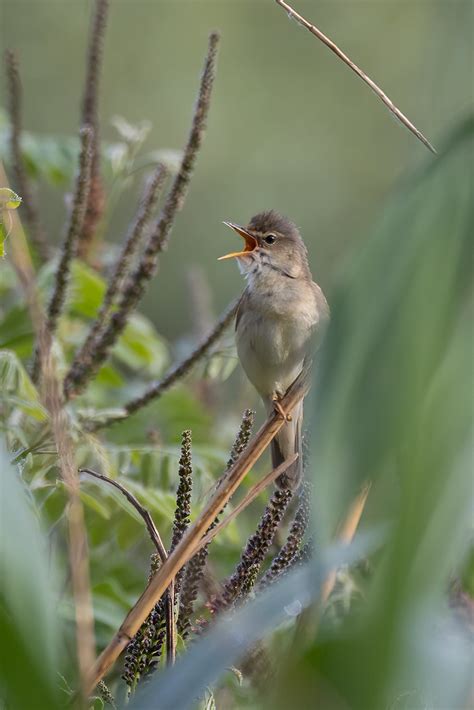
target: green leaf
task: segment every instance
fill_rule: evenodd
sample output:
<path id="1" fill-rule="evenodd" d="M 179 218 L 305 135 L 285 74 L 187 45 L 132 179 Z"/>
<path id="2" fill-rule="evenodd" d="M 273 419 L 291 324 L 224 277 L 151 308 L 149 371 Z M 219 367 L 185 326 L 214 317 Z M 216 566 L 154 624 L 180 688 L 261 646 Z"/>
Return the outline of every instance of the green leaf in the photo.
<path id="1" fill-rule="evenodd" d="M 12 351 L 2 350 L 0 353 L 0 400 L 13 406 L 17 406 L 26 414 L 39 421 L 43 421 L 47 418 L 47 414 L 44 408 L 39 401 L 38 393 L 31 381 L 23 366 L 16 355 Z"/>
<path id="2" fill-rule="evenodd" d="M 72 263 L 71 273 L 72 277 L 71 284 L 69 306 L 71 313 L 89 318 L 93 318 L 96 316 L 104 297 L 106 288 L 104 280 L 93 270 L 81 261 L 77 260 Z"/>
<path id="3" fill-rule="evenodd" d="M 20 205 L 22 201 L 22 198 L 9 188 L 4 187 L 0 187 L 0 212 L 3 210 L 10 210 L 17 209 Z"/>
<path id="4" fill-rule="evenodd" d="M 0 695 L 8 700 L 8 706 L 14 708 L 34 708 L 38 710 L 52 710 L 61 706 L 58 689 L 57 674 L 61 666 L 59 652 L 59 629 L 56 605 L 58 590 L 55 585 L 56 572 L 52 561 L 48 554 L 46 541 L 38 525 L 36 513 L 15 469 L 10 466 L 7 453 L 1 444 L 0 459 L 2 472 L 0 492 L 1 521 L 0 546 Z"/>
<path id="5" fill-rule="evenodd" d="M 89 508 L 100 515 L 104 520 L 109 520 L 111 516 L 109 509 L 95 497 L 87 493 L 83 489 L 80 492 L 80 497 L 83 503 Z"/>
<path id="6" fill-rule="evenodd" d="M 0 349 L 12 349 L 19 357 L 25 357 L 31 353 L 34 334 L 28 310 L 26 306 L 22 304 L 14 306 L 4 314 L 0 323 Z"/>
<path id="7" fill-rule="evenodd" d="M 164 343 L 158 336 L 154 327 L 148 319 L 137 313 L 133 313 L 130 318 L 123 333 L 113 350 L 113 356 L 133 370 L 144 370 L 151 376 L 158 376 L 163 370 L 168 361 L 168 352 Z"/>

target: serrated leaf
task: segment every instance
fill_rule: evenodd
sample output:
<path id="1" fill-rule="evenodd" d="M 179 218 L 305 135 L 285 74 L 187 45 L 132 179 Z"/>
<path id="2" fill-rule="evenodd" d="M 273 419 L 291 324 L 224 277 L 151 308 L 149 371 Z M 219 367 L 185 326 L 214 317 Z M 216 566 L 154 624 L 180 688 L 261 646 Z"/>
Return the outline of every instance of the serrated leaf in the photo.
<path id="1" fill-rule="evenodd" d="M 134 370 L 145 369 L 152 376 L 157 376 L 162 372 L 168 361 L 168 351 L 163 341 L 158 336 L 152 323 L 145 317 L 135 312 L 130 318 L 122 335 L 113 350 L 113 356 Z"/>
<path id="2" fill-rule="evenodd" d="M 19 407 L 27 414 L 40 421 L 46 420 L 47 416 L 46 412 L 39 400 L 38 394 L 36 389 L 19 359 L 13 352 L 3 349 L 0 353 L 0 399 L 6 402 L 12 403 Z"/>

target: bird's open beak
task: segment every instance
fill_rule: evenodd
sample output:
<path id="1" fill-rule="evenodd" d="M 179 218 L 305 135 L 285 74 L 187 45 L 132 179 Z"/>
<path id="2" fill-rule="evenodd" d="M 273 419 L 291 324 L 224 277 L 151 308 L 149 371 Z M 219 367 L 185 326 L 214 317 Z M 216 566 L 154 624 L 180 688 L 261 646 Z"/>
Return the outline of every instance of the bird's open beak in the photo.
<path id="1" fill-rule="evenodd" d="M 222 260 L 227 259 L 234 257 L 239 257 L 248 255 L 250 251 L 251 252 L 255 250 L 258 245 L 257 239 L 244 228 L 240 226 L 230 222 L 225 221 L 224 224 L 232 229 L 240 235 L 245 241 L 245 247 L 243 251 L 233 252 L 220 257 L 218 260 Z"/>

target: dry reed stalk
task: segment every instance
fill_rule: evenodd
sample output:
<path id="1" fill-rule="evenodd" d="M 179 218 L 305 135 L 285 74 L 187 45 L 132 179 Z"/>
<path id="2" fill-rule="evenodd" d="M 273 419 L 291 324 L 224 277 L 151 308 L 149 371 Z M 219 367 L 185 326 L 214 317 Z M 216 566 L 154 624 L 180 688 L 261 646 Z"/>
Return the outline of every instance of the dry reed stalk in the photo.
<path id="1" fill-rule="evenodd" d="M 373 80 L 354 63 L 333 41 L 314 25 L 296 11 L 288 4 L 283 0 L 276 0 L 277 4 L 281 6 L 288 14 L 292 18 L 296 20 L 299 24 L 307 29 L 335 54 L 358 76 L 367 84 L 376 95 L 399 121 L 429 149 L 432 153 L 436 154 L 436 149 L 421 132 L 397 107 L 392 101 Z"/>

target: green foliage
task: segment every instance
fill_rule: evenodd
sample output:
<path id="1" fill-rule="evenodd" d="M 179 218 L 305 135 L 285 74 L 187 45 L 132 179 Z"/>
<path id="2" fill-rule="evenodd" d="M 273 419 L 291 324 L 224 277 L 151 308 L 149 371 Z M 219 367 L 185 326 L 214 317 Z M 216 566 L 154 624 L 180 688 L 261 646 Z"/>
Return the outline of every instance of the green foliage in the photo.
<path id="1" fill-rule="evenodd" d="M 455 133 L 440 157 L 398 189 L 362 253 L 348 262 L 332 300 L 332 322 L 313 390 L 318 392 L 311 404 L 314 435 L 311 467 L 315 480 L 315 534 L 319 548 L 311 571 L 296 571 L 214 629 L 191 648 L 174 669 L 151 682 L 133 706 L 145 710 L 154 706 L 192 708 L 208 684 L 225 683 L 225 671 L 274 628 L 281 631 L 267 647 L 273 671 L 269 685 L 260 677 L 264 689 L 259 701 L 264 708 L 321 707 L 332 709 L 380 710 L 384 708 L 439 709 L 466 707 L 471 677 L 470 631 L 448 605 L 450 582 L 470 567 L 466 559 L 470 538 L 472 435 L 472 341 L 467 299 L 472 266 L 472 235 L 474 217 L 467 156 L 473 157 L 474 121 L 467 122 Z M 315 606 L 325 565 L 362 555 L 369 556 L 373 572 L 347 584 L 337 597 L 344 600 L 338 612 L 321 617 Z M 336 526 L 363 481 L 374 482 L 362 535 L 344 552 L 327 546 Z M 256 707 L 255 691 L 239 696 L 239 707 Z M 304 623 L 289 624 L 288 617 L 308 607 Z M 379 549 L 375 555 L 366 546 L 367 536 Z"/>
<path id="2" fill-rule="evenodd" d="M 22 198 L 17 195 L 13 190 L 5 187 L 0 187 L 0 258 L 5 257 L 5 242 L 11 232 L 12 222 L 10 211 L 18 208 L 22 202 Z"/>
<path id="3" fill-rule="evenodd" d="M 37 511 L 27 487 L 16 469 L 10 465 L 9 458 L 2 441 L 0 448 L 0 464 L 2 472 L 0 491 L 1 522 L 0 527 L 0 642 L 0 693 L 8 708 L 47 708 L 53 710 L 61 705 L 58 680 L 60 669 L 61 627 L 55 609 L 58 593 L 56 565 L 48 554 L 46 537 L 38 524 Z"/>
<path id="4" fill-rule="evenodd" d="M 229 693 L 235 706 L 313 707 L 377 710 L 387 707 L 455 708 L 464 703 L 468 677 L 466 631 L 447 608 L 449 581 L 456 578 L 465 593 L 472 593 L 472 554 L 468 550 L 469 504 L 470 365 L 473 353 L 466 305 L 474 218 L 466 154 L 472 154 L 474 124 L 468 121 L 457 131 L 439 158 L 398 188 L 362 251 L 348 261 L 332 299 L 332 322 L 313 390 L 318 393 L 306 407 L 311 422 L 313 454 L 307 474 L 315 480 L 314 532 L 318 553 L 313 564 L 290 574 L 187 648 L 180 642 L 181 659 L 175 669 L 152 681 L 135 707 L 189 707 L 217 707 Z M 0 694 L 9 708 L 56 708 L 62 686 L 78 686 L 72 635 L 74 613 L 67 577 L 66 490 L 61 483 L 47 415 L 26 370 L 35 343 L 28 311 L 17 290 L 10 264 L 0 262 L 0 417 L 6 445 L 2 454 L 0 563 L 1 629 Z M 96 468 L 125 485 L 151 513 L 167 545 L 171 539 L 181 431 L 193 430 L 193 516 L 226 464 L 231 419 L 236 413 L 231 395 L 220 409 L 209 405 L 191 378 L 99 438 L 86 433 L 82 425 L 103 416 L 161 376 L 173 358 L 169 346 L 146 317 L 134 313 L 105 366 L 83 396 L 67 404 L 78 465 Z M 96 637 L 99 648 L 105 646 L 144 587 L 152 548 L 139 515 L 116 489 L 84 475 L 80 485 L 88 535 Z M 80 262 L 74 262 L 67 304 L 53 349 L 59 372 L 63 373 L 99 309 L 105 289 L 105 278 Z M 78 149 L 74 142 L 26 138 L 24 148 L 32 172 L 60 185 L 69 180 Z M 119 121 L 120 148 L 106 148 L 118 195 L 134 170 L 146 130 Z M 329 545 L 337 525 L 362 482 L 373 483 L 362 537 L 345 551 Z M 217 537 L 212 562 L 220 578 L 229 573 L 251 528 L 244 516 Z M 254 644 L 266 637 L 264 649 L 276 671 L 269 688 L 262 679 L 252 686 L 245 673 L 241 688 L 227 668 L 239 664 Z M 328 566 L 345 564 L 330 610 L 318 621 L 314 608 Z M 223 385 L 236 363 L 225 348 L 206 361 L 202 375 Z M 39 278 L 40 297 L 47 302 L 56 265 L 46 263 Z M 371 572 L 363 576 L 353 563 L 366 556 Z M 113 676 L 110 684 L 120 697 L 123 687 Z"/>

